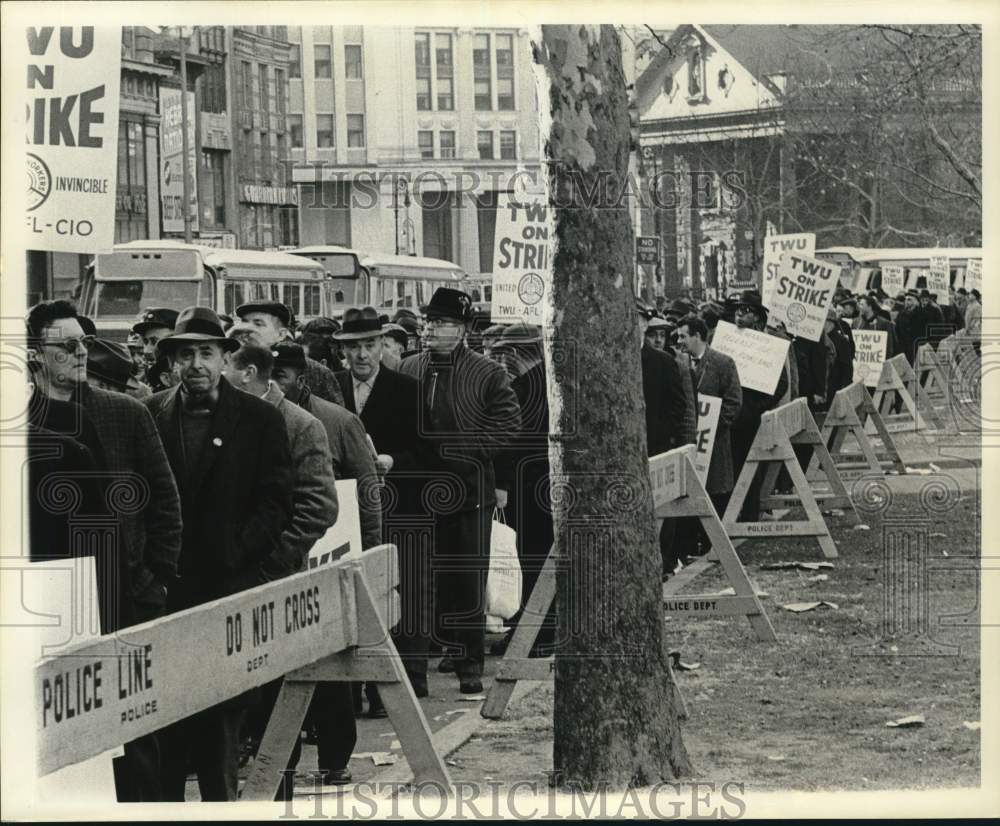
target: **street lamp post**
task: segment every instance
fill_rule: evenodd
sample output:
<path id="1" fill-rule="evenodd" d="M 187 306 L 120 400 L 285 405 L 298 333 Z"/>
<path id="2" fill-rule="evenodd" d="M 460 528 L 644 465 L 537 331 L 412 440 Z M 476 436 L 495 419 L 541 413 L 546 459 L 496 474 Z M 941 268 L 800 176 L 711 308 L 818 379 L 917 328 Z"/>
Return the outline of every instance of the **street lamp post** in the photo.
<path id="1" fill-rule="evenodd" d="M 178 26 L 178 32 L 180 48 L 181 98 L 182 148 L 182 188 L 183 210 L 184 242 L 188 244 L 192 242 L 190 205 L 189 154 L 187 95 L 187 69 L 186 58 L 187 40 L 184 35 L 184 26 Z"/>

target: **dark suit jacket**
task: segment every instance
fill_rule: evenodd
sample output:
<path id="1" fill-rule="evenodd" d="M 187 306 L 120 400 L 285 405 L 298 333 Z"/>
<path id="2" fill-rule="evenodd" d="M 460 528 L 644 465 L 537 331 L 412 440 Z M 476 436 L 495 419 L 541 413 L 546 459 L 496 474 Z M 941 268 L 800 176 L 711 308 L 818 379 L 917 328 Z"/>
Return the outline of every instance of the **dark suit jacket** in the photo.
<path id="1" fill-rule="evenodd" d="M 673 356 L 644 344 L 641 350 L 642 378 L 646 412 L 648 456 L 655 456 L 679 445 L 685 416 L 685 401 L 679 367 Z"/>
<path id="2" fill-rule="evenodd" d="M 221 377 L 219 395 L 204 448 L 190 484 L 180 483 L 183 525 L 183 538 L 179 569 L 180 578 L 169 595 L 168 607 L 175 611 L 235 593 L 266 581 L 261 566 L 277 546 L 291 515 L 293 478 L 287 430 L 280 412 L 268 402 L 237 390 Z M 152 413 L 176 479 L 184 478 L 179 423 L 181 386 L 157 393 L 144 402 Z"/>
<path id="3" fill-rule="evenodd" d="M 429 471 L 455 475 L 450 478 L 459 485 L 454 494 L 461 500 L 455 510 L 494 506 L 496 484 L 494 462 L 497 451 L 507 445 L 520 428 L 520 408 L 506 371 L 496 363 L 461 345 L 447 357 L 432 359 L 432 353 L 427 350 L 402 362 L 400 372 L 417 377 L 420 401 L 419 430 L 428 447 Z M 452 503 L 444 502 L 442 508 L 448 509 Z"/>
<path id="4" fill-rule="evenodd" d="M 109 471 L 116 474 L 136 474 L 148 489 L 139 495 L 148 502 L 138 509 L 126 509 L 120 518 L 120 537 L 129 560 L 132 597 L 141 603 L 157 603 L 162 609 L 162 586 L 169 586 L 175 576 L 181 548 L 182 524 L 179 495 L 164 448 L 150 413 L 143 404 L 123 393 L 110 392 L 82 384 L 73 397 L 87 412 L 97 431 Z"/>
<path id="5" fill-rule="evenodd" d="M 695 369 L 696 393 L 721 398 L 722 403 L 717 430 L 705 486 L 708 493 L 724 493 L 732 490 L 734 483 L 734 466 L 731 441 L 731 428 L 739 413 L 742 403 L 742 390 L 735 361 L 727 355 L 707 348 Z"/>

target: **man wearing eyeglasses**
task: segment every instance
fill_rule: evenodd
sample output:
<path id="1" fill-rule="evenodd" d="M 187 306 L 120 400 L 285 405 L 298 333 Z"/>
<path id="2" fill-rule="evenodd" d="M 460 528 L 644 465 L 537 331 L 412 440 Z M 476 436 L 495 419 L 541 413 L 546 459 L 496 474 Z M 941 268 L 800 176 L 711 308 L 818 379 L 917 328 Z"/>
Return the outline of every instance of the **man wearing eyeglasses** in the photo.
<path id="1" fill-rule="evenodd" d="M 145 505 L 133 511 L 110 515 L 118 522 L 117 547 L 127 561 L 127 580 L 124 584 L 119 627 L 156 618 L 164 613 L 168 585 L 176 575 L 182 530 L 179 494 L 160 438 L 147 407 L 127 395 L 87 385 L 88 346 L 94 337 L 85 335 L 72 302 L 59 300 L 40 303 L 30 310 L 27 319 L 32 377 L 36 393 L 49 398 L 79 405 L 92 421 L 105 458 L 108 481 L 130 486 Z M 159 757 L 154 735 L 126 745 L 124 758 L 116 762 L 115 771 L 119 800 L 130 802 L 160 800 Z M 34 409 L 44 412 L 44 399 Z M 76 433 L 65 431 L 64 435 L 76 437 Z"/>
<path id="2" fill-rule="evenodd" d="M 441 641 L 452 655 L 439 665 L 439 670 L 456 671 L 462 693 L 481 693 L 485 646 L 485 585 L 493 509 L 505 507 L 507 491 L 497 490 L 494 463 L 498 450 L 508 444 L 520 428 L 520 407 L 504 368 L 465 346 L 464 340 L 472 315 L 472 300 L 465 292 L 442 287 L 436 290 L 429 305 L 422 308 L 426 321 L 425 351 L 404 360 L 399 372 L 417 377 L 420 403 L 419 433 L 431 454 L 424 498 L 436 504 L 434 516 L 434 545 L 431 567 L 435 609 L 441 625 Z"/>

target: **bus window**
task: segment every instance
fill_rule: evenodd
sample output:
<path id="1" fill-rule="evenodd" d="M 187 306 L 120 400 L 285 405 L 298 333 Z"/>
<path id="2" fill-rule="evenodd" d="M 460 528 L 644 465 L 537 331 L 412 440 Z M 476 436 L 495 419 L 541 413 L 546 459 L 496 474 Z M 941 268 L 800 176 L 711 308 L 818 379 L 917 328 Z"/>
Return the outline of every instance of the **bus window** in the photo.
<path id="1" fill-rule="evenodd" d="M 214 308 L 214 282 L 212 277 L 207 271 L 203 278 L 199 289 L 197 301 L 198 306 Z"/>
<path id="2" fill-rule="evenodd" d="M 334 294 L 334 299 L 335 303 L 341 304 L 345 302 L 344 294 L 342 290 L 337 290 Z"/>
<path id="3" fill-rule="evenodd" d="M 300 310 L 300 284 L 295 284 L 285 283 L 281 285 L 282 291 L 281 303 L 292 309 L 294 315 L 301 315 Z"/>
<path id="4" fill-rule="evenodd" d="M 117 316 L 122 317 L 133 317 L 149 307 L 189 307 L 199 302 L 199 290 L 200 282 L 194 281 L 117 280 L 98 282 L 95 317 Z"/>
<path id="5" fill-rule="evenodd" d="M 235 313 L 236 308 L 246 303 L 245 294 L 245 286 L 243 282 L 225 281 L 224 306 L 224 312 L 231 315 Z"/>
<path id="6" fill-rule="evenodd" d="M 319 284 L 304 284 L 303 306 L 302 315 L 309 317 L 320 315 L 322 311 L 321 306 L 321 289 Z"/>

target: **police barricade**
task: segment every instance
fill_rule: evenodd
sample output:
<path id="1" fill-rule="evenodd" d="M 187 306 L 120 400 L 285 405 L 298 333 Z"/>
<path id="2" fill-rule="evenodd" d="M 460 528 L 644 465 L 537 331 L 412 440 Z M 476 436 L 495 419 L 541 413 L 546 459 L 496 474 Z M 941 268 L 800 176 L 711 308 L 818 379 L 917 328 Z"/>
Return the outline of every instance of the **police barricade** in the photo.
<path id="1" fill-rule="evenodd" d="M 884 476 L 886 469 L 893 468 L 900 474 L 905 474 L 906 469 L 893 439 L 863 382 L 856 382 L 836 392 L 829 410 L 823 418 L 821 436 L 827 446 L 842 480 L 852 481 L 867 475 Z M 810 482 L 822 480 L 822 473 L 817 458 L 814 454 L 806 475 Z M 881 450 L 877 449 L 866 430 L 866 425 L 871 422 L 877 436 L 881 441 Z M 859 450 L 845 450 L 844 446 L 848 435 L 853 436 Z"/>
<path id="2" fill-rule="evenodd" d="M 649 458 L 649 468 L 654 510 L 657 519 L 691 517 L 699 519 L 711 541 L 713 559 L 719 563 L 734 592 L 730 595 L 665 595 L 664 604 L 666 613 L 699 616 L 745 616 L 760 640 L 774 642 L 776 635 L 756 592 L 706 492 L 693 463 L 695 446 L 689 445 Z M 555 664 L 553 658 L 529 658 L 543 618 L 547 615 L 556 593 L 556 559 L 551 551 L 526 604 L 481 712 L 483 717 L 496 719 L 502 716 L 519 680 L 545 680 L 550 678 Z M 683 701 L 674 684 L 675 695 L 682 710 Z"/>
<path id="3" fill-rule="evenodd" d="M 916 376 L 905 355 L 900 354 L 885 361 L 878 381 L 872 396 L 873 402 L 889 432 L 894 433 L 925 430 L 927 425 L 917 406 L 917 396 L 914 391 Z M 874 423 L 870 422 L 865 431 L 870 435 L 874 433 Z"/>
<path id="4" fill-rule="evenodd" d="M 735 538 L 786 538 L 798 536 L 811 536 L 816 538 L 825 556 L 832 558 L 839 555 L 817 502 L 821 499 L 828 508 L 841 508 L 848 512 L 859 522 L 857 513 L 804 398 L 798 398 L 763 414 L 760 425 L 737 481 L 722 521 L 728 536 Z M 758 471 L 764 474 L 760 492 L 760 509 L 803 507 L 807 515 L 804 521 L 769 521 L 737 522 L 738 517 Z M 811 487 L 793 449 L 796 444 L 811 446 L 821 468 L 830 492 L 816 494 Z M 794 494 L 776 494 L 775 489 L 781 468 L 786 469 L 793 485 Z"/>
<path id="5" fill-rule="evenodd" d="M 242 794 L 243 799 L 272 800 L 278 789 L 317 681 L 369 680 L 379 683 L 380 693 L 415 777 L 450 787 L 450 777 L 433 744 L 430 731 L 387 630 L 399 616 L 397 549 L 385 544 L 352 559 L 323 566 L 61 650 L 37 664 L 33 676 L 36 697 L 37 773 L 42 776 L 102 753 L 285 675 L 285 682 Z"/>
<path id="6" fill-rule="evenodd" d="M 950 374 L 950 363 L 951 349 L 946 349 L 943 353 L 936 351 L 929 343 L 918 346 L 914 368 L 915 378 L 913 390 L 914 396 L 918 403 L 924 402 L 929 416 L 933 418 L 937 428 L 946 429 L 950 417 L 946 415 L 951 405 L 950 387 L 946 377 Z M 939 415 L 940 410 L 945 415 Z"/>

